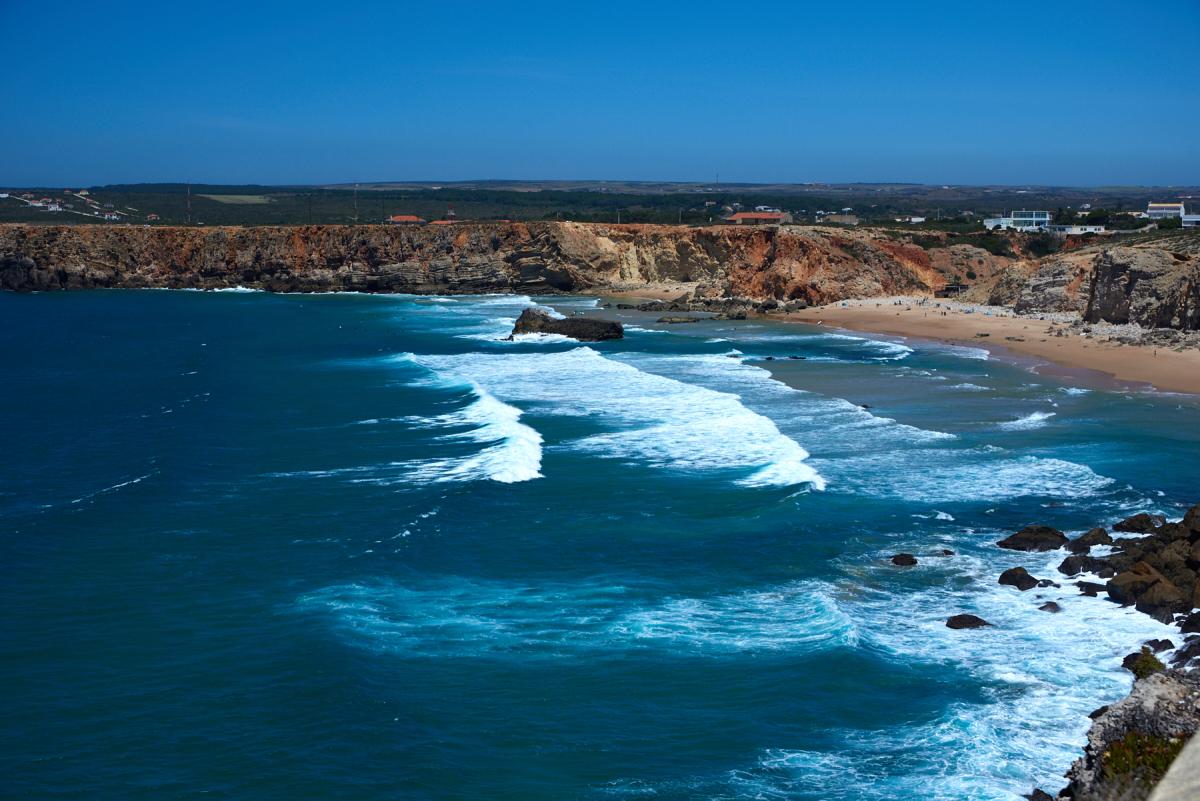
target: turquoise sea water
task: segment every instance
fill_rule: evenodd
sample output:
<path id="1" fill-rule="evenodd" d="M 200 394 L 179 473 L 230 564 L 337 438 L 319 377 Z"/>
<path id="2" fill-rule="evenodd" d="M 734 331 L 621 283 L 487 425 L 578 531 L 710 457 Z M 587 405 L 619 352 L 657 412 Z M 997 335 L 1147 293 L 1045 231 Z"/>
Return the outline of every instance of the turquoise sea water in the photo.
<path id="1" fill-rule="evenodd" d="M 0 297 L 5 333 L 0 581 L 0 775 L 10 798 L 485 799 L 1014 799 L 1039 784 L 1053 790 L 1084 740 L 1088 712 L 1129 688 L 1119 660 L 1143 639 L 1170 631 L 1146 617 L 1063 586 L 1024 593 L 995 584 L 1000 570 L 1019 564 L 1050 578 L 1063 555 L 1001 552 L 993 541 L 1028 522 L 1051 523 L 1074 533 L 1145 509 L 1177 515 L 1200 498 L 1200 402 L 1190 397 L 1080 388 L 996 360 L 979 350 L 748 321 L 655 326 L 652 315 L 625 313 L 626 340 L 589 345 L 548 337 L 501 342 L 519 311 L 539 299 L 126 291 Z M 972 611 L 997 625 L 982 631 L 948 631 L 944 619 Z M 593 311 L 595 299 L 542 299 L 564 314 Z M 900 550 L 918 555 L 917 568 L 897 569 L 887 559 Z M 1036 610 L 1048 599 L 1063 605 L 1060 615 Z"/>

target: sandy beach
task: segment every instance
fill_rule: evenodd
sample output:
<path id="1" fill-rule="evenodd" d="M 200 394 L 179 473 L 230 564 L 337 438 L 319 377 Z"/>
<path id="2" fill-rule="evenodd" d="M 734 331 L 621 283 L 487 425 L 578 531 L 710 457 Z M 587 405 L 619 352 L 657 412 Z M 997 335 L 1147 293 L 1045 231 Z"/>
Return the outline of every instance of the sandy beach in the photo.
<path id="1" fill-rule="evenodd" d="M 1118 382 L 1146 385 L 1162 391 L 1200 394 L 1200 350 L 1178 352 L 1171 349 L 1103 342 L 1071 331 L 1061 336 L 1055 334 L 1064 327 L 1061 322 L 1012 315 L 1009 309 L 994 309 L 990 315 L 981 311 L 967 312 L 952 304 L 926 299 L 922 306 L 917 298 L 873 298 L 865 300 L 853 300 L 786 314 L 784 318 L 812 324 L 819 323 L 854 330 L 928 339 L 982 347 L 1002 355 L 1008 353 L 1049 362 L 1040 372 L 1064 374 L 1064 370 L 1087 370 L 1105 374 Z"/>

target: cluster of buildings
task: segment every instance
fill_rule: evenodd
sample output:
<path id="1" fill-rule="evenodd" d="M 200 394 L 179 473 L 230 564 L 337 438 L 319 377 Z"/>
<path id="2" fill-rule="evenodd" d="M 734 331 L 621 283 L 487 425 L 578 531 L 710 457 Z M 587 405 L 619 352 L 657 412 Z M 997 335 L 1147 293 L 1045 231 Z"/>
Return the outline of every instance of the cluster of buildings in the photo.
<path id="1" fill-rule="evenodd" d="M 0 199 L 12 198 L 24 203 L 31 208 L 37 208 L 49 213 L 58 213 L 65 212 L 117 222 L 125 220 L 130 217 L 129 212 L 137 212 L 128 206 L 128 211 L 117 210 L 112 203 L 103 203 L 90 196 L 88 189 L 74 190 L 67 189 L 62 192 L 63 198 L 40 197 L 31 192 L 16 193 L 0 192 Z M 158 221 L 158 215 L 150 214 L 145 218 L 149 221 Z"/>
<path id="2" fill-rule="evenodd" d="M 1038 210 L 1011 211 L 1007 216 L 984 219 L 984 226 L 990 230 L 1013 230 L 1023 232 L 1046 231 L 1063 234 L 1104 233 L 1106 228 L 1102 225 L 1074 224 L 1053 224 L 1051 212 Z M 1180 201 L 1167 203 L 1152 202 L 1148 204 L 1146 212 L 1133 215 L 1150 220 L 1160 220 L 1176 217 L 1180 218 L 1183 227 L 1200 227 L 1200 214 L 1188 214 L 1184 203 Z M 1085 208 L 1090 208 L 1090 204 L 1085 204 Z"/>

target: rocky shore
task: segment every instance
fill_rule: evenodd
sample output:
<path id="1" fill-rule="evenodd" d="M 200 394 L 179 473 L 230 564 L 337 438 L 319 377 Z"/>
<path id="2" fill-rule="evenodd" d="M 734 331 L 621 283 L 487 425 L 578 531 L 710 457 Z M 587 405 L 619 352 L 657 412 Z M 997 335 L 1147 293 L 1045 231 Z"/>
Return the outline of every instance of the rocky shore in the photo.
<path id="1" fill-rule="evenodd" d="M 1081 593 L 1093 596 L 1106 595 L 1107 601 L 1127 605 L 1179 629 L 1178 638 L 1152 640 L 1136 647 L 1122 662 L 1136 677 L 1129 697 L 1095 711 L 1084 754 L 1067 771 L 1068 784 L 1055 797 L 1039 789 L 1030 794 L 1029 799 L 1072 799 L 1076 801 L 1140 801 L 1148 796 L 1200 724 L 1200 628 L 1200 503 L 1177 522 L 1144 512 L 1113 524 L 1110 531 L 1097 526 L 1072 539 L 1055 527 L 1030 525 L 999 541 L 997 547 L 1021 551 L 1066 551 L 1057 576 L 1039 578 L 1018 567 L 1005 571 L 997 581 L 1020 592 L 1072 580 Z M 946 622 L 952 628 L 969 628 L 990 625 L 981 619 L 964 622 L 958 614 Z M 1053 603 L 1038 607 L 1049 614 L 1058 611 Z"/>

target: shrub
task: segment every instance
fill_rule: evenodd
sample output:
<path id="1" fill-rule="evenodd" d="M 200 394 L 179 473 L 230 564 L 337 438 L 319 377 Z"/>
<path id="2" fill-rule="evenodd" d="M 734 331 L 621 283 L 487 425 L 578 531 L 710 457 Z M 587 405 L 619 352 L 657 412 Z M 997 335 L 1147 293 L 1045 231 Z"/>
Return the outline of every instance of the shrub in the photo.
<path id="1" fill-rule="evenodd" d="M 1136 781 L 1152 787 L 1162 778 L 1183 747 L 1185 738 L 1166 738 L 1129 731 L 1123 739 L 1110 744 L 1102 756 L 1103 774 L 1108 781 L 1123 784 Z"/>
<path id="2" fill-rule="evenodd" d="M 1165 666 L 1151 651 L 1148 647 L 1142 646 L 1141 653 L 1131 666 L 1130 669 L 1137 679 L 1142 679 L 1155 673 L 1164 670 Z"/>

